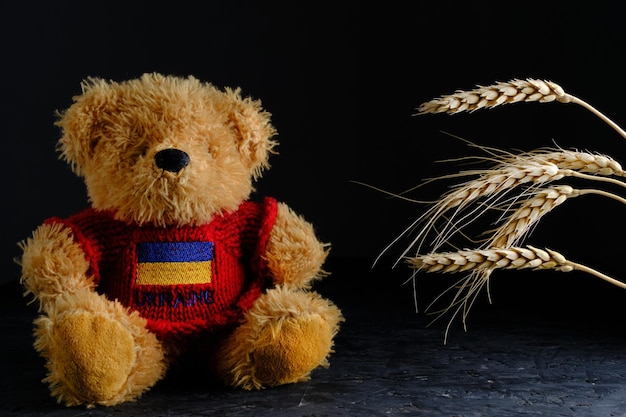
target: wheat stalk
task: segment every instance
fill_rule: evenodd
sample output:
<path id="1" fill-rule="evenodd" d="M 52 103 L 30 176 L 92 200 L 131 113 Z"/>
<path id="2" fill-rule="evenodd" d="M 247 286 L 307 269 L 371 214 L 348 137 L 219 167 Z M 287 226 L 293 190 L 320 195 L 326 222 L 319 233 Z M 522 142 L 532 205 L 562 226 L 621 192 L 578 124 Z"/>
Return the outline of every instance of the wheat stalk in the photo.
<path id="1" fill-rule="evenodd" d="M 622 137 L 626 138 L 626 132 L 608 117 L 586 102 L 577 97 L 565 92 L 561 86 L 551 81 L 529 78 L 524 80 L 516 79 L 506 82 L 500 82 L 487 86 L 478 85 L 475 89 L 466 91 L 458 89 L 454 94 L 445 95 L 430 101 L 421 104 L 417 109 L 419 115 L 429 113 L 448 113 L 452 114 L 467 111 L 472 112 L 484 108 L 493 108 L 501 105 L 522 102 L 537 102 L 544 103 L 556 101 L 563 103 L 572 103 L 577 104 L 585 108 L 601 119 L 619 133 Z"/>

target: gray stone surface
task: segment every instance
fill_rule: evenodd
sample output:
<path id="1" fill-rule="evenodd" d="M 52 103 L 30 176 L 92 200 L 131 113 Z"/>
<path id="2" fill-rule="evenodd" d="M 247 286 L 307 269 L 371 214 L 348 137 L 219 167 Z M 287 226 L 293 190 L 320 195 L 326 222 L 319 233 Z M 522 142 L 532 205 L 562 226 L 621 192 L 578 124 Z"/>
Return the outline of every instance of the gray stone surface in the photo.
<path id="1" fill-rule="evenodd" d="M 510 285 L 492 288 L 494 304 L 478 302 L 468 321 L 469 327 L 465 332 L 455 323 L 444 345 L 445 319 L 428 327 L 431 318 L 414 312 L 410 287 L 400 285 L 403 273 L 379 268 L 371 269 L 350 262 L 332 266 L 333 275 L 318 290 L 340 304 L 347 319 L 336 341 L 336 349 L 330 368 L 316 370 L 310 382 L 253 392 L 228 389 L 210 382 L 201 372 L 172 374 L 135 402 L 107 408 L 66 408 L 55 403 L 40 380 L 44 375 L 43 363 L 31 347 L 31 321 L 35 312 L 20 295 L 17 284 L 3 287 L 0 322 L 3 338 L 1 349 L 2 380 L 0 384 L 0 415 L 9 417 L 72 416 L 274 416 L 455 416 L 626 416 L 626 337 L 619 313 L 626 296 L 619 290 L 583 277 L 564 295 L 557 276 L 535 273 L 510 280 Z M 533 293 L 529 286 L 539 279 L 546 280 L 541 293 Z M 530 284 L 526 288 L 515 287 L 523 278 Z M 581 305 L 579 300 L 596 300 L 592 305 Z M 424 296 L 435 289 L 425 286 Z"/>

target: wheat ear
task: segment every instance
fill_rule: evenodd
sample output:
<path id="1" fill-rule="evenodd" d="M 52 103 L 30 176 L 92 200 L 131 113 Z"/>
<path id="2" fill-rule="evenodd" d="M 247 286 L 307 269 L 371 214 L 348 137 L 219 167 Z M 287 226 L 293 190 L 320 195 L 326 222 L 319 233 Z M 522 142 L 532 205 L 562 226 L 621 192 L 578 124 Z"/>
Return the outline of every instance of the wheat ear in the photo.
<path id="1" fill-rule="evenodd" d="M 383 253 L 396 243 L 403 237 L 421 225 L 421 229 L 414 237 L 400 257 L 404 257 L 413 248 L 419 253 L 426 237 L 432 230 L 436 229 L 436 225 L 443 217 L 447 219 L 442 229 L 438 232 L 431 249 L 435 251 L 448 241 L 451 236 L 478 218 L 489 209 L 498 205 L 511 190 L 522 185 L 526 186 L 531 190 L 549 182 L 556 181 L 566 177 L 576 177 L 585 179 L 612 183 L 626 188 L 626 183 L 613 178 L 582 173 L 571 169 L 560 169 L 556 164 L 542 159 L 539 153 L 530 153 L 527 157 L 518 156 L 513 160 L 503 162 L 492 169 L 470 170 L 447 176 L 443 176 L 438 179 L 476 175 L 475 179 L 459 184 L 443 195 L 427 210 L 410 225 L 384 249 Z M 563 166 L 571 166 L 576 165 L 575 161 L 571 161 L 565 157 L 560 159 L 550 153 L 551 158 Z M 484 197 L 483 204 L 477 205 L 472 210 L 468 208 L 471 203 Z M 590 170 L 598 165 L 585 163 L 586 170 Z M 593 174 L 614 171 L 598 169 Z M 452 209 L 452 214 L 446 215 Z"/>
<path id="2" fill-rule="evenodd" d="M 515 79 L 505 82 L 498 82 L 492 85 L 484 86 L 479 85 L 474 89 L 465 91 L 459 90 L 452 94 L 445 95 L 422 104 L 418 108 L 418 114 L 433 113 L 457 113 L 467 111 L 471 112 L 484 108 L 493 108 L 500 105 L 521 102 L 547 102 L 558 101 L 566 103 L 571 102 L 571 96 L 565 93 L 562 87 L 553 82 L 529 78 L 525 80 Z"/>
<path id="3" fill-rule="evenodd" d="M 499 163 L 494 167 L 489 169 L 471 170 L 462 171 L 456 174 L 442 176 L 435 179 L 441 179 L 468 176 L 477 176 L 476 179 L 459 184 L 449 192 L 443 195 L 439 203 L 449 209 L 472 201 L 490 194 L 497 194 L 522 184 L 540 184 L 558 180 L 568 176 L 572 176 L 587 179 L 609 182 L 626 188 L 626 183 L 612 178 L 602 178 L 613 175 L 626 177 L 626 174 L 618 162 L 607 156 L 575 151 L 557 150 L 538 150 L 516 155 L 510 154 L 497 160 Z M 593 174 L 593 176 L 585 175 L 585 173 Z"/>
<path id="4" fill-rule="evenodd" d="M 562 254 L 550 249 L 540 249 L 529 245 L 525 247 L 498 248 L 466 250 L 451 252 L 434 253 L 407 258 L 406 262 L 413 269 L 426 272 L 440 272 L 444 273 L 461 272 L 471 270 L 485 270 L 492 271 L 496 269 L 531 269 L 536 270 L 547 269 L 567 272 L 578 270 L 591 274 L 621 288 L 626 289 L 626 284 L 591 268 L 568 260 Z"/>
<path id="5" fill-rule="evenodd" d="M 588 152 L 568 150 L 557 148 L 544 148 L 503 158 L 503 163 L 514 163 L 517 161 L 534 160 L 554 164 L 560 169 L 568 169 L 580 172 L 593 174 L 597 175 L 626 177 L 626 173 L 623 169 L 620 163 L 609 156 L 597 153 L 593 154 Z"/>
<path id="6" fill-rule="evenodd" d="M 551 81 L 528 78 L 524 80 L 516 79 L 506 82 L 498 82 L 492 85 L 484 86 L 478 85 L 475 89 L 466 91 L 458 90 L 454 94 L 445 95 L 422 104 L 417 109 L 419 115 L 429 113 L 457 113 L 467 111 L 471 112 L 484 108 L 493 108 L 501 105 L 522 102 L 538 102 L 543 103 L 556 101 L 563 103 L 575 103 L 590 111 L 618 132 L 622 137 L 626 138 L 626 132 L 608 117 L 586 102 L 577 97 L 565 92 L 561 86 Z"/>
<path id="7" fill-rule="evenodd" d="M 568 199 L 579 196 L 593 194 L 604 196 L 626 204 L 626 199 L 611 193 L 602 190 L 592 189 L 575 189 L 567 185 L 559 185 L 536 190 L 530 198 L 521 202 L 518 207 L 507 219 L 501 226 L 494 230 L 488 231 L 486 233 L 494 233 L 490 240 L 483 246 L 486 248 L 507 248 L 518 245 L 530 231 L 532 227 L 538 223 L 541 218 Z"/>
<path id="8" fill-rule="evenodd" d="M 613 285 L 626 289 L 626 284 L 589 267 L 568 260 L 558 252 L 548 249 L 541 249 L 530 246 L 523 247 L 497 248 L 435 253 L 406 258 L 408 265 L 417 271 L 450 273 L 470 271 L 470 273 L 438 296 L 427 306 L 427 312 L 446 294 L 452 290 L 456 290 L 452 300 L 447 306 L 438 312 L 436 320 L 454 309 L 446 327 L 444 340 L 446 344 L 450 327 L 458 315 L 462 313 L 462 322 L 465 329 L 468 314 L 482 288 L 488 283 L 492 272 L 498 269 L 550 269 L 565 272 L 577 270 L 593 275 Z"/>
<path id="9" fill-rule="evenodd" d="M 414 237 L 411 243 L 399 258 L 404 257 L 411 248 L 416 248 L 416 253 L 420 252 L 423 239 L 429 232 L 435 228 L 437 222 L 450 210 L 454 209 L 454 213 L 449 217 L 443 230 L 438 233 L 438 238 L 434 245 L 434 251 L 449 238 L 450 234 L 457 230 L 456 226 L 467 219 L 475 219 L 479 217 L 477 213 L 483 208 L 477 207 L 464 213 L 464 211 L 473 201 L 486 196 L 492 196 L 491 204 L 495 205 L 502 194 L 522 184 L 541 184 L 562 178 L 558 168 L 553 164 L 541 164 L 533 162 L 525 165 L 515 166 L 504 166 L 491 170 L 479 170 L 465 171 L 457 175 L 479 175 L 476 179 L 460 184 L 441 197 L 424 213 L 420 216 L 393 241 L 388 246 L 385 251 L 397 242 L 403 236 L 422 224 L 425 224 Z"/>
<path id="10" fill-rule="evenodd" d="M 485 247 L 509 248 L 516 245 L 528 234 L 530 230 L 542 217 L 569 198 L 579 195 L 571 186 L 562 185 L 536 190 L 535 194 L 527 200 L 523 201 L 520 205 L 498 229 L 489 231 L 487 233 L 495 232 L 490 240 L 486 243 Z"/>

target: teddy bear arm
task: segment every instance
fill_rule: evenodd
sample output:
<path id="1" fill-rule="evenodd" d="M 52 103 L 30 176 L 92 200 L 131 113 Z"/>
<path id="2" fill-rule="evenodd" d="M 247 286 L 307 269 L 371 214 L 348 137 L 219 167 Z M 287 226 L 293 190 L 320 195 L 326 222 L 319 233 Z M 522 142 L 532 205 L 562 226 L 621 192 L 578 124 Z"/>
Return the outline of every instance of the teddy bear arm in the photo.
<path id="1" fill-rule="evenodd" d="M 269 270 L 276 284 L 282 284 L 296 288 L 310 288 L 313 281 L 321 278 L 328 274 L 321 268 L 329 252 L 329 245 L 322 243 L 317 239 L 313 226 L 296 213 L 284 203 L 279 203 L 275 225 L 270 235 L 265 256 Z"/>
<path id="2" fill-rule="evenodd" d="M 35 300 L 40 302 L 40 310 L 44 309 L 60 295 L 73 293 L 87 289 L 93 289 L 95 285 L 93 280 L 86 275 L 90 265 L 79 244 L 74 241 L 71 230 L 66 226 L 59 224 L 43 224 L 34 231 L 32 236 L 19 244 L 23 252 L 20 262 L 22 269 L 22 275 L 20 280 L 25 289 L 27 294 L 32 294 Z"/>

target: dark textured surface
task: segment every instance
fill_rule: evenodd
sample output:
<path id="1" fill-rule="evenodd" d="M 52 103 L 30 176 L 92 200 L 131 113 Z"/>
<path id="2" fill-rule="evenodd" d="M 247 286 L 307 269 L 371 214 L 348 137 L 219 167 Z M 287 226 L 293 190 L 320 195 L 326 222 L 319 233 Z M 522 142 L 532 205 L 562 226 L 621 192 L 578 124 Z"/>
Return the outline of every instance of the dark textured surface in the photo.
<path id="1" fill-rule="evenodd" d="M 383 416 L 408 415 L 431 416 L 626 416 L 626 337 L 619 313 L 626 299 L 622 291 L 581 275 L 572 276 L 569 286 L 564 288 L 560 275 L 533 273 L 494 276 L 493 305 L 479 300 L 469 319 L 469 329 L 465 332 L 457 325 L 453 326 L 447 344 L 443 343 L 446 320 L 428 327 L 430 317 L 414 313 L 411 287 L 401 285 L 405 272 L 381 268 L 369 269 L 364 262 L 331 263 L 332 276 L 318 289 L 341 306 L 347 319 L 336 341 L 336 352 L 331 359 L 331 368 L 316 370 L 310 382 L 253 392 L 227 389 L 204 381 L 202 374 L 170 375 L 136 402 L 108 408 L 66 408 L 55 403 L 40 380 L 44 374 L 43 362 L 32 349 L 30 331 L 34 310 L 26 306 L 15 284 L 2 289 L 2 371 L 0 416 L 335 416 Z M 420 298 L 432 297 L 436 288 L 424 288 Z M 424 282 L 432 282 L 443 277 L 429 276 Z M 359 286 L 341 285 L 348 279 Z"/>

